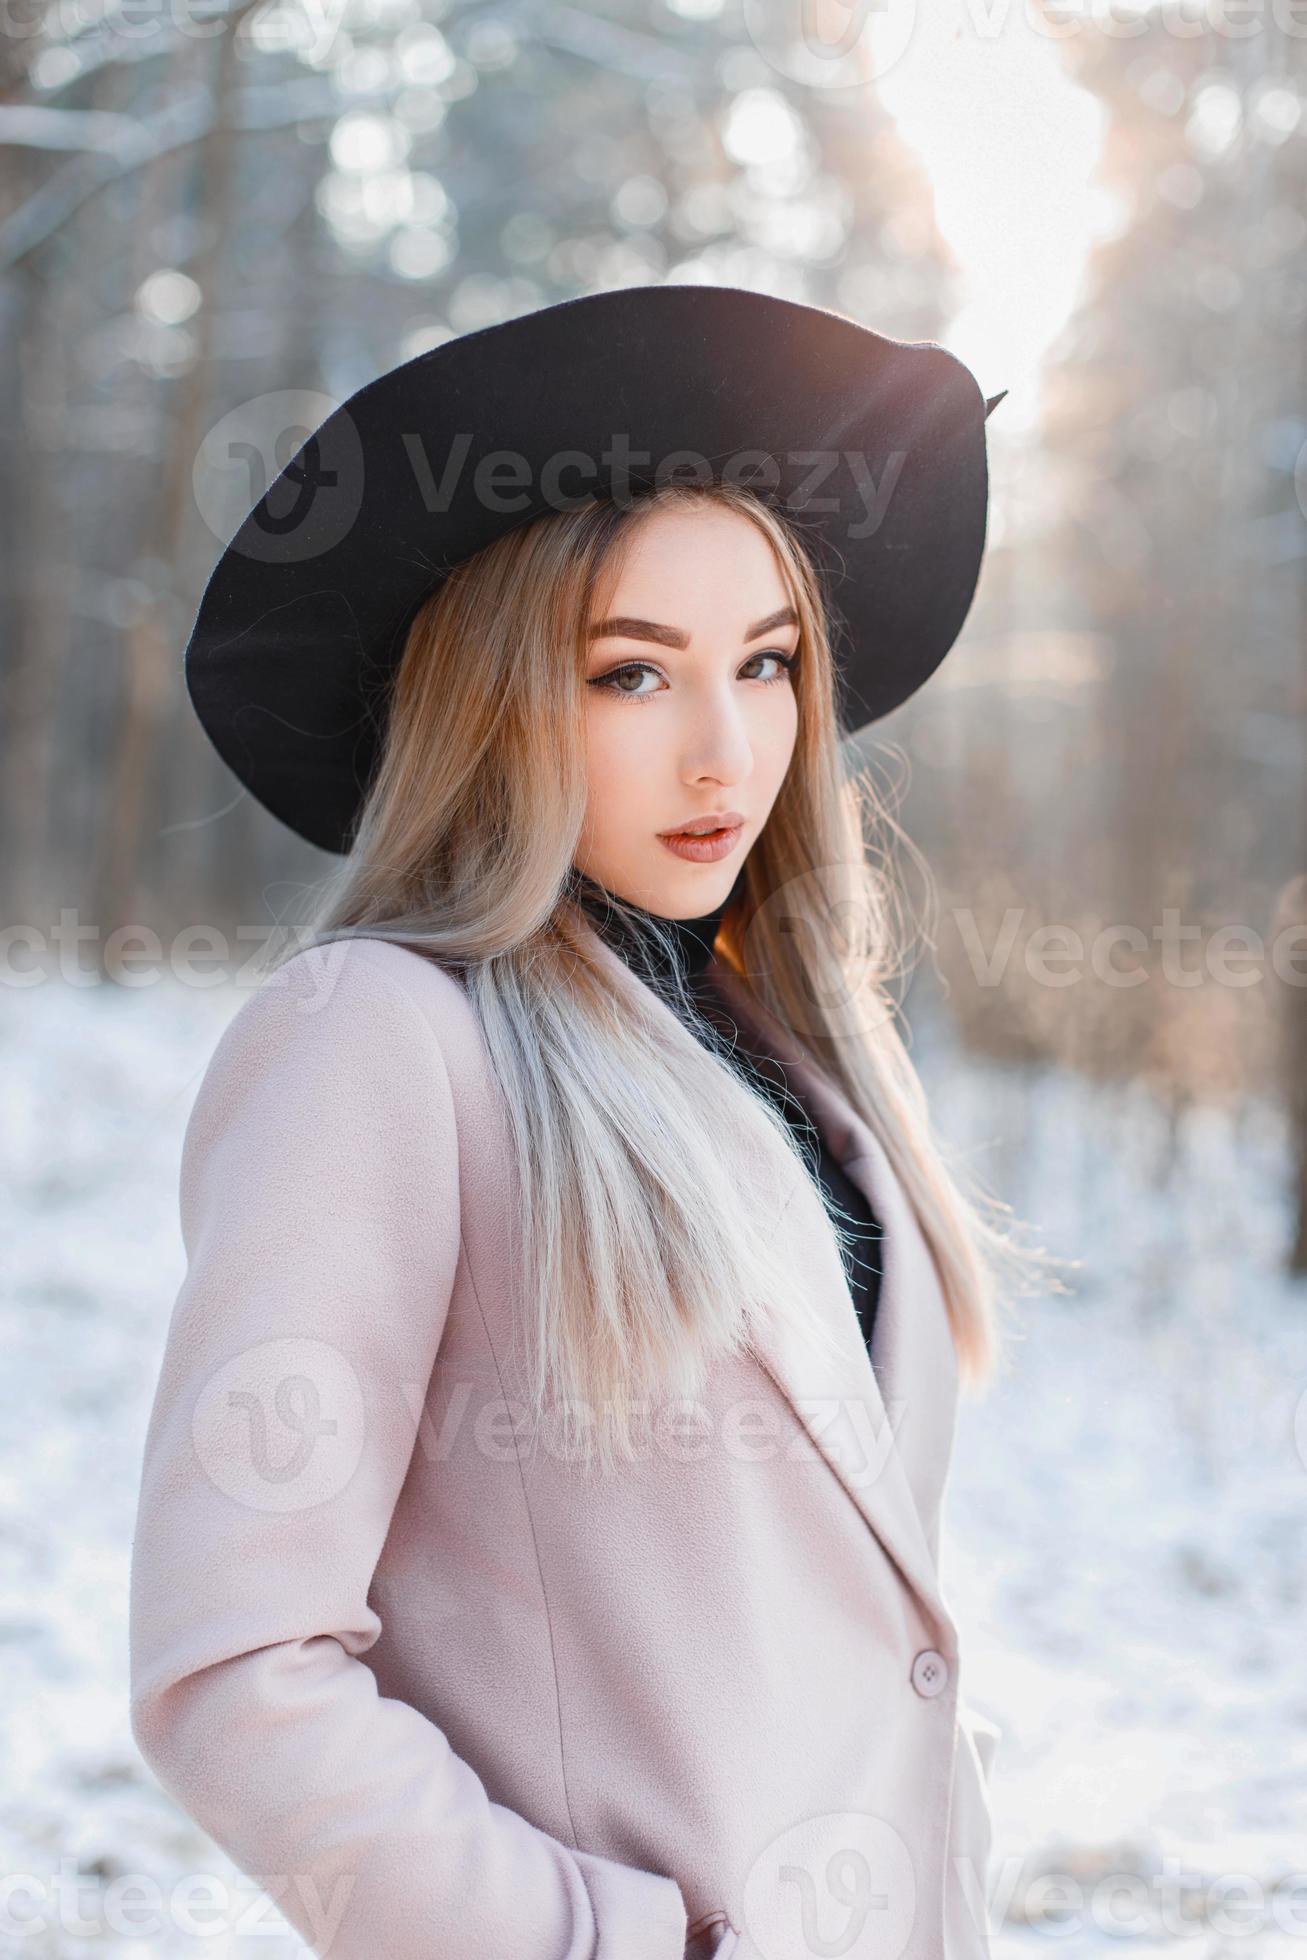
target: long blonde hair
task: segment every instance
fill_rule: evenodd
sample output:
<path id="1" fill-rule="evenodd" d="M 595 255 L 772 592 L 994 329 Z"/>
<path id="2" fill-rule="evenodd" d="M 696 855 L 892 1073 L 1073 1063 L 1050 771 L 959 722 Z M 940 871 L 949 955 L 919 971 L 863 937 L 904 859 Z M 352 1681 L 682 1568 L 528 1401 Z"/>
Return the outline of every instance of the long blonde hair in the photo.
<path id="1" fill-rule="evenodd" d="M 459 972 L 504 1095 L 520 1185 L 527 1306 L 522 1334 L 535 1421 L 561 1414 L 576 1455 L 609 1466 L 634 1446 L 629 1409 L 651 1395 L 698 1395 L 713 1358 L 742 1350 L 759 1318 L 788 1313 L 760 1229 L 776 1193 L 741 1190 L 720 1126 L 763 1122 L 798 1156 L 789 1125 L 723 1058 L 659 1008 L 647 989 L 619 985 L 569 887 L 585 809 L 584 712 L 587 626 L 611 590 L 636 527 L 657 509 L 726 503 L 768 537 L 800 622 L 797 738 L 791 766 L 722 923 L 717 954 L 849 1098 L 890 1155 L 936 1261 L 965 1383 L 987 1383 L 999 1354 L 996 1308 L 1000 1275 L 1020 1276 L 1032 1258 L 987 1212 L 1008 1208 L 965 1194 L 932 1133 L 924 1090 L 898 1029 L 889 983 L 898 966 L 899 895 L 886 856 L 869 850 L 869 826 L 898 831 L 867 772 L 846 773 L 836 714 L 835 673 L 822 580 L 796 522 L 737 485 L 671 483 L 621 504 L 604 498 L 524 523 L 455 568 L 414 617 L 397 671 L 381 758 L 349 854 L 318 888 L 306 933 L 314 944 L 355 934 L 395 941 Z"/>

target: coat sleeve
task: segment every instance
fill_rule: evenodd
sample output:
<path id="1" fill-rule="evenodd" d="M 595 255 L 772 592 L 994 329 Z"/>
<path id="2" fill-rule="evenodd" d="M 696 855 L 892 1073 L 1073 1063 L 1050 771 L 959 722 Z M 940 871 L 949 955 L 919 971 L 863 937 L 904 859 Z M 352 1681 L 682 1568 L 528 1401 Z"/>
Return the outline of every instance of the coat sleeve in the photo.
<path id="1" fill-rule="evenodd" d="M 437 1725 L 408 1703 L 381 1695 L 363 1656 L 382 1632 L 368 1592 L 411 1457 L 461 1247 L 455 1106 L 437 1032 L 424 1008 L 365 948 L 342 941 L 296 953 L 238 1008 L 209 1062 L 184 1137 L 179 1191 L 186 1270 L 173 1310 L 145 1440 L 131 1568 L 130 1698 L 132 1734 L 162 1785 L 246 1874 L 257 1879 L 316 1954 L 362 1960 L 681 1960 L 686 1906 L 675 1879 L 571 1848 L 496 1801 Z"/>

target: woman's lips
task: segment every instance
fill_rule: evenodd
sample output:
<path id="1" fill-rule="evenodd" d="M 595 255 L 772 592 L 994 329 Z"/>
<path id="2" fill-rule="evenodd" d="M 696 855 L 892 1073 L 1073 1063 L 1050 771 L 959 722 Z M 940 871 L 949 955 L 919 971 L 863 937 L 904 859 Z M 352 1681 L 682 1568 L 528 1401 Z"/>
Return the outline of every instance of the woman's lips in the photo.
<path id="1" fill-rule="evenodd" d="M 743 833 L 743 823 L 732 827 L 697 835 L 682 833 L 661 835 L 660 841 L 674 854 L 683 859 L 696 862 L 712 862 L 722 859 L 735 849 Z"/>

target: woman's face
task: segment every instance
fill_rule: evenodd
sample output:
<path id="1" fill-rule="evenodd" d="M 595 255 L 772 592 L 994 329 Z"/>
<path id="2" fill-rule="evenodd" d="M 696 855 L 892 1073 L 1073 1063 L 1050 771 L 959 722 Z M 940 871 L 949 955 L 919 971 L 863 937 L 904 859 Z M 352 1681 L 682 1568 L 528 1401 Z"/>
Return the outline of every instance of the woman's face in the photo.
<path id="1" fill-rule="evenodd" d="M 798 698 L 786 664 L 794 660 L 800 634 L 771 544 L 749 520 L 729 508 L 707 507 L 694 511 L 658 511 L 640 523 L 602 617 L 591 622 L 586 681 L 587 810 L 576 867 L 618 896 L 668 918 L 687 919 L 708 913 L 725 898 L 773 806 L 791 760 L 798 727 Z M 667 834 L 699 819 L 726 815 L 734 834 L 699 848 L 698 859 L 664 841 Z"/>

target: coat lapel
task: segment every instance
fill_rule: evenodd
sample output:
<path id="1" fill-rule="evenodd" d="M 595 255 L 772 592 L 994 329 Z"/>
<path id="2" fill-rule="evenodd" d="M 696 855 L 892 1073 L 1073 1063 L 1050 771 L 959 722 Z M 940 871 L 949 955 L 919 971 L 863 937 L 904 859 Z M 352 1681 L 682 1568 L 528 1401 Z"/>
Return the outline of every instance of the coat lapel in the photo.
<path id="1" fill-rule="evenodd" d="M 813 1276 L 812 1305 L 825 1340 L 807 1341 L 782 1323 L 754 1341 L 754 1351 L 853 1503 L 948 1642 L 956 1632 L 940 1588 L 935 1558 L 920 1507 L 931 1471 L 939 1482 L 940 1458 L 922 1459 L 923 1476 L 915 1490 L 904 1441 L 947 1451 L 951 1440 L 949 1381 L 941 1377 L 925 1341 L 926 1316 L 912 1312 L 939 1283 L 897 1177 L 880 1141 L 839 1089 L 803 1056 L 795 1041 L 715 955 L 704 974 L 742 1031 L 783 1064 L 795 1092 L 851 1180 L 863 1190 L 884 1230 L 881 1279 L 872 1348 L 869 1358 L 828 1216 L 816 1186 L 806 1179 L 788 1206 L 794 1271 Z M 599 953 L 625 984 L 643 984 L 598 934 Z M 923 1430 L 921 1399 L 933 1400 Z M 672 1011 L 648 989 L 660 1012 Z"/>
<path id="2" fill-rule="evenodd" d="M 880 1248 L 882 1270 L 870 1358 L 846 1282 L 825 1289 L 814 1305 L 841 1338 L 842 1352 L 834 1359 L 799 1343 L 783 1329 L 767 1338 L 760 1356 L 870 1527 L 949 1637 L 956 1631 L 942 1592 L 923 1509 L 939 1486 L 952 1442 L 954 1365 L 951 1335 L 944 1355 L 929 1348 L 931 1291 L 939 1280 L 898 1177 L 880 1141 L 837 1086 L 804 1056 L 791 1036 L 716 956 L 709 963 L 708 978 L 740 1027 L 782 1063 L 794 1091 L 849 1177 L 866 1195 L 885 1232 Z M 817 1259 L 820 1243 L 835 1240 L 816 1186 L 793 1202 L 803 1205 L 802 1224 Z M 937 1336 L 945 1313 L 939 1297 L 933 1325 Z"/>

